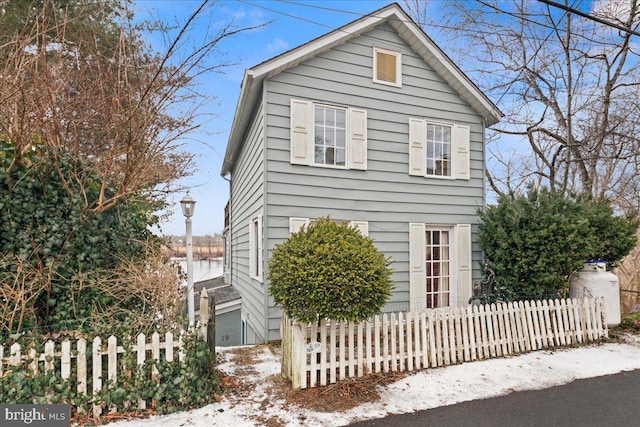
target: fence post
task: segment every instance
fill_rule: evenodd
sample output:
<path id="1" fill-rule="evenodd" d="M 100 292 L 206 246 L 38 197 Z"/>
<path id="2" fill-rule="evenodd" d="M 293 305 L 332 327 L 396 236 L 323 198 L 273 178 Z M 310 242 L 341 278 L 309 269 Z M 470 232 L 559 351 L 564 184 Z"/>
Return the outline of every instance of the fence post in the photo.
<path id="1" fill-rule="evenodd" d="M 214 357 L 214 363 L 215 361 L 215 342 L 216 340 L 215 335 L 216 317 L 215 302 L 215 298 L 211 298 L 209 301 L 209 318 L 207 332 L 207 338 L 209 345 L 209 350 L 213 353 Z"/>
<path id="2" fill-rule="evenodd" d="M 291 327 L 291 334 L 290 338 L 291 348 L 291 375 L 292 389 L 297 390 L 301 389 L 302 383 L 302 375 L 306 375 L 306 369 L 302 369 L 304 358 L 303 348 L 302 329 L 301 325 L 298 321 L 293 321 Z"/>
<path id="3" fill-rule="evenodd" d="M 209 300 L 207 289 L 202 289 L 200 293 L 199 323 L 198 337 L 203 340 L 208 344 L 209 351 L 215 355 L 215 302 L 213 299 Z"/>

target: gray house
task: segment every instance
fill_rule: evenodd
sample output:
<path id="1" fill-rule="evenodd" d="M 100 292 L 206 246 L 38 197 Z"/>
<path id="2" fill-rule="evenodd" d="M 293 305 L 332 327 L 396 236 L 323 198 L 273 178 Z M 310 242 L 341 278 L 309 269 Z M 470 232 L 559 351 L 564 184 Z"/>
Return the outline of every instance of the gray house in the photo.
<path id="1" fill-rule="evenodd" d="M 481 252 L 476 242 L 477 210 L 484 205 L 485 128 L 499 121 L 502 113 L 395 3 L 245 71 L 221 174 L 230 178 L 230 201 L 227 212 L 225 277 L 242 295 L 242 341 L 247 344 L 279 339 L 280 311 L 268 294 L 267 267 L 271 249 L 301 227 L 322 216 L 349 222 L 373 239 L 378 248 L 393 260 L 395 291 L 386 311 L 415 310 L 468 303 L 473 280 L 481 278 Z"/>

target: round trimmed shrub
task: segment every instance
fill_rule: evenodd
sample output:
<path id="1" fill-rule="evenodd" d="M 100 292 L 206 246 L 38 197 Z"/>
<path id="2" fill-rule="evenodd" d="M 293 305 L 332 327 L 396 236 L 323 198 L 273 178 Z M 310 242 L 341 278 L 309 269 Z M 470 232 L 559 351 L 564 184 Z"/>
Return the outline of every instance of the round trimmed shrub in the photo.
<path id="1" fill-rule="evenodd" d="M 319 219 L 316 223 L 293 234 L 281 244 L 275 246 L 270 260 L 268 277 L 270 284 L 269 293 L 289 316 L 303 322 L 316 322 L 323 318 L 351 321 L 361 321 L 379 313 L 391 294 L 392 285 L 388 259 L 375 247 L 371 239 L 362 235 L 356 228 L 334 222 L 327 217 Z"/>

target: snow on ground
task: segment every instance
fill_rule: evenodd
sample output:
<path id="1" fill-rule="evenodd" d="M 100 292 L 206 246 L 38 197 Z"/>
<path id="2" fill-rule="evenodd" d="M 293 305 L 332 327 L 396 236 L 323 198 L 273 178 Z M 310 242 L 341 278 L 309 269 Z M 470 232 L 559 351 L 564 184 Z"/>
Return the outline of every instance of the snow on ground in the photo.
<path id="1" fill-rule="evenodd" d="M 385 387 L 380 390 L 380 401 L 366 404 L 343 412 L 324 413 L 289 405 L 268 393 L 270 383 L 268 378 L 280 373 L 279 355 L 274 353 L 266 346 L 256 348 L 257 360 L 253 366 L 254 372 L 242 374 L 244 379 L 254 383 L 255 387 L 248 396 L 230 396 L 217 403 L 195 410 L 151 418 L 111 423 L 108 427 L 148 427 L 160 425 L 173 426 L 218 426 L 251 427 L 265 425 L 260 421 L 275 417 L 288 427 L 343 426 L 353 422 L 384 417 L 391 414 L 406 413 L 473 400 L 505 395 L 514 391 L 540 389 L 568 383 L 578 379 L 607 375 L 624 371 L 640 369 L 640 340 L 638 336 L 630 336 L 627 343 L 613 343 L 570 349 L 538 351 L 518 356 L 474 362 L 442 368 L 419 371 Z M 233 357 L 226 357 L 227 361 L 219 365 L 219 369 L 232 376 L 244 367 L 233 364 Z M 233 349 L 220 349 L 224 353 Z"/>

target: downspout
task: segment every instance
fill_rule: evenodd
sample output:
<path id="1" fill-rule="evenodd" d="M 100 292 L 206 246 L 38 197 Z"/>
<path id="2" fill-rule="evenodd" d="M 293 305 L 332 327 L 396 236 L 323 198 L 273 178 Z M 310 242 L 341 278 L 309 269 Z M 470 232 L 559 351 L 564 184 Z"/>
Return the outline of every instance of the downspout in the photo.
<path id="1" fill-rule="evenodd" d="M 262 262 L 263 266 L 264 305 L 264 317 L 265 321 L 264 330 L 264 337 L 265 343 L 269 341 L 269 298 L 267 273 L 268 259 L 268 226 L 268 183 L 267 176 L 268 172 L 267 153 L 267 102 L 267 89 L 268 79 L 265 79 L 262 86 L 262 99 L 261 101 L 263 106 L 262 110 L 263 120 L 263 139 L 262 143 L 263 147 L 262 159 L 263 167 L 263 219 L 262 223 L 263 231 L 262 236 L 263 242 L 262 246 L 263 250 Z"/>
<path id="2" fill-rule="evenodd" d="M 482 130 L 483 128 L 482 137 L 483 158 L 482 165 L 482 206 L 481 208 L 483 212 L 486 210 L 487 204 L 486 200 L 487 194 L 487 190 L 486 186 L 487 182 L 486 176 L 487 172 L 487 161 L 486 138 L 486 125 L 487 121 L 483 116 L 482 121 Z M 481 251 L 481 258 L 483 267 L 486 263 L 484 251 Z M 473 273 L 473 267 L 472 270 Z"/>
<path id="3" fill-rule="evenodd" d="M 228 227 L 229 227 L 228 237 L 230 241 L 228 245 L 230 253 L 226 255 L 226 259 L 228 259 L 229 267 L 229 285 L 232 281 L 232 276 L 233 264 L 231 256 L 232 254 L 232 249 L 233 245 L 231 244 L 232 236 L 232 205 L 233 207 L 232 198 L 232 191 L 231 174 L 229 174 L 229 178 L 226 178 L 226 175 L 221 177 L 229 183 L 229 201 L 228 199 L 229 211 L 228 213 L 229 217 L 229 223 Z M 226 250 L 226 247 L 223 249 Z M 223 273 L 224 276 L 224 270 Z"/>

